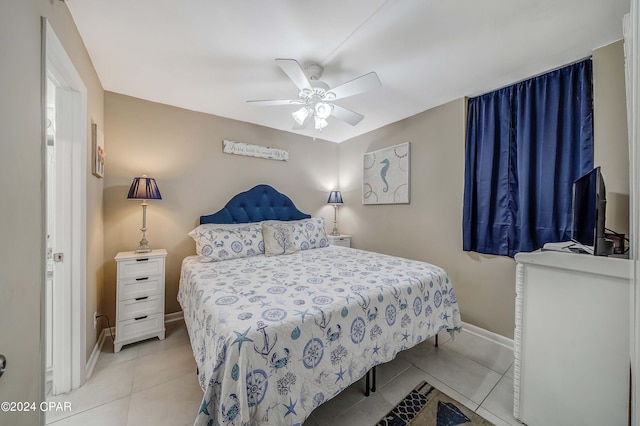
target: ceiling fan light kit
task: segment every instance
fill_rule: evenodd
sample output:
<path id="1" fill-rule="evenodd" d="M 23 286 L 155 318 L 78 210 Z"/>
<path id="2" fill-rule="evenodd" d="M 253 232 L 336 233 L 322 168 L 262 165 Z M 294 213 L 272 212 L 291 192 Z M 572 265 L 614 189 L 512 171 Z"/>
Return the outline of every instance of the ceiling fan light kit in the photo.
<path id="1" fill-rule="evenodd" d="M 319 117 L 317 116 L 314 117 L 315 123 L 315 125 L 314 126 L 316 130 L 321 130 L 327 126 L 328 124 L 327 120 Z"/>
<path id="2" fill-rule="evenodd" d="M 311 118 L 314 117 L 314 130 L 321 130 L 329 124 L 327 120 L 331 115 L 355 127 L 365 116 L 332 103 L 335 100 L 355 95 L 382 86 L 376 72 L 371 72 L 341 85 L 337 86 L 332 89 L 325 83 L 320 78 L 324 70 L 322 66 L 313 64 L 306 67 L 307 76 L 297 61 L 292 59 L 276 59 L 277 63 L 299 89 L 298 99 L 246 101 L 255 105 L 267 106 L 282 105 L 301 105 L 303 106 L 291 114 L 295 122 L 293 130 L 302 130 L 306 128 Z"/>
<path id="3" fill-rule="evenodd" d="M 314 106 L 316 118 L 317 117 L 321 119 L 326 119 L 330 116 L 333 109 L 332 105 L 324 102 L 316 102 Z"/>
<path id="4" fill-rule="evenodd" d="M 306 121 L 310 115 L 310 112 L 308 107 L 305 106 L 292 113 L 292 116 L 298 125 L 303 125 Z"/>

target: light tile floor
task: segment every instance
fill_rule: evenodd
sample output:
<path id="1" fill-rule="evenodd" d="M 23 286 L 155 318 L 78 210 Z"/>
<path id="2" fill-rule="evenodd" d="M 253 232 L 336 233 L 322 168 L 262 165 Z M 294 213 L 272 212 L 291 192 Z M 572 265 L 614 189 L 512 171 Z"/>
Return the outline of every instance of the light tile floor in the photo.
<path id="1" fill-rule="evenodd" d="M 69 393 L 48 398 L 51 402 L 71 402 L 72 412 L 49 412 L 46 423 L 53 426 L 91 426 L 160 425 L 175 426 L 192 425 L 202 398 L 195 372 L 196 368 L 184 322 L 180 320 L 166 324 L 167 335 L 165 340 L 152 339 L 123 347 L 120 353 L 114 354 L 111 339 L 107 339 L 92 376 L 82 387 Z M 512 417 L 513 399 L 513 351 L 464 331 L 453 342 L 446 333 L 441 333 L 439 348 L 435 348 L 432 339 L 400 354 L 392 361 L 377 367 L 377 391 L 367 398 L 363 395 L 364 381 L 360 380 L 329 401 L 317 408 L 307 420 L 305 426 L 373 425 L 420 382 L 424 379 L 435 387 L 497 425 L 521 425 Z"/>

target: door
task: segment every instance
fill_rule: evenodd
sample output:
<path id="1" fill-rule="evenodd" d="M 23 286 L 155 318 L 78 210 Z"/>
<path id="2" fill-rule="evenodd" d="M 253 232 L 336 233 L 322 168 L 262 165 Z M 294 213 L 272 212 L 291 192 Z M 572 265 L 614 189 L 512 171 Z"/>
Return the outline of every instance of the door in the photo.
<path id="1" fill-rule="evenodd" d="M 46 245 L 45 318 L 45 344 L 46 388 L 47 394 L 56 395 L 70 391 L 72 387 L 71 361 L 72 357 L 71 338 L 71 311 L 72 304 L 71 291 L 72 287 L 71 274 L 72 259 L 71 254 L 71 237 L 73 233 L 73 225 L 71 221 L 71 171 L 73 136 L 71 124 L 73 120 L 69 106 L 73 104 L 73 92 L 63 87 L 52 77 L 47 79 L 47 136 L 46 143 L 47 159 L 45 168 L 46 172 Z"/>
<path id="2" fill-rule="evenodd" d="M 47 160 L 45 164 L 47 245 L 44 253 L 46 266 L 45 276 L 44 307 L 45 361 L 50 361 L 51 383 L 51 395 L 65 393 L 80 386 L 84 382 L 86 371 L 85 316 L 86 306 L 84 282 L 86 275 L 86 180 L 87 125 L 86 88 L 51 27 L 46 24 L 46 58 L 47 110 L 51 112 L 51 137 L 46 137 Z"/>

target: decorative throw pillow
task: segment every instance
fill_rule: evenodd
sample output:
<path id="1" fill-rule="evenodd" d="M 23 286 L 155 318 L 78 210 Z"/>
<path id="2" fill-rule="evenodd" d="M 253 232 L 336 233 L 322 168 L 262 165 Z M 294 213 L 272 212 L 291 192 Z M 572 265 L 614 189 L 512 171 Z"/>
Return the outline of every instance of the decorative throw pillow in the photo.
<path id="1" fill-rule="evenodd" d="M 313 218 L 287 222 L 294 226 L 293 233 L 293 242 L 296 246 L 298 250 L 303 250 L 321 248 L 329 245 L 325 227 L 325 222 L 323 217 L 313 217 Z"/>
<path id="2" fill-rule="evenodd" d="M 283 221 L 271 221 L 262 223 L 262 232 L 264 243 L 264 252 L 265 256 L 271 256 L 296 253 L 298 249 L 294 242 L 294 227 L 291 222 Z"/>
<path id="3" fill-rule="evenodd" d="M 262 235 L 262 227 L 260 222 L 255 223 L 235 224 L 202 224 L 187 234 L 192 237 L 196 243 L 196 252 L 199 256 L 202 262 L 212 262 L 230 259 L 246 257 L 258 255 L 264 253 L 264 243 Z"/>

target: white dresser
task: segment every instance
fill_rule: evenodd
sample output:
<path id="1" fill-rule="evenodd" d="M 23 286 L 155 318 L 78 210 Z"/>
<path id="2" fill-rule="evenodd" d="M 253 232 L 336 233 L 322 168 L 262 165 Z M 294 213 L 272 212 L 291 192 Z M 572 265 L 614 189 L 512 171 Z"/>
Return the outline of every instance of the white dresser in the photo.
<path id="1" fill-rule="evenodd" d="M 163 249 L 158 249 L 149 253 L 121 252 L 116 255 L 115 259 L 117 263 L 116 326 L 116 333 L 114 345 L 114 352 L 119 352 L 124 345 L 157 336 L 161 341 L 165 338 L 164 315 L 165 259 L 168 253 Z"/>
<path id="2" fill-rule="evenodd" d="M 514 417 L 529 426 L 564 425 L 628 425 L 630 355 L 629 350 L 630 304 L 629 299 L 631 264 L 630 260 L 580 254 L 545 251 L 516 254 L 516 311 L 514 381 Z"/>
<path id="3" fill-rule="evenodd" d="M 327 237 L 331 245 L 336 245 L 346 247 L 350 247 L 351 243 L 350 244 L 351 236 L 349 235 L 337 235 L 339 236 L 328 235 Z"/>

